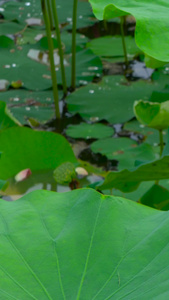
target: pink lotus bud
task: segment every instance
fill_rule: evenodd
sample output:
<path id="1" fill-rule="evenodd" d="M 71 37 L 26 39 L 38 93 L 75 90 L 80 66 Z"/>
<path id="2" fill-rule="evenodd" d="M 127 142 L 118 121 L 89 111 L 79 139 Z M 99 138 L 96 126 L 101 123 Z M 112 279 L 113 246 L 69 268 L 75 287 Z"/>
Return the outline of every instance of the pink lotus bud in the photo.
<path id="1" fill-rule="evenodd" d="M 32 173 L 30 169 L 25 169 L 21 171 L 15 176 L 15 181 L 18 182 L 22 181 L 28 178 Z"/>

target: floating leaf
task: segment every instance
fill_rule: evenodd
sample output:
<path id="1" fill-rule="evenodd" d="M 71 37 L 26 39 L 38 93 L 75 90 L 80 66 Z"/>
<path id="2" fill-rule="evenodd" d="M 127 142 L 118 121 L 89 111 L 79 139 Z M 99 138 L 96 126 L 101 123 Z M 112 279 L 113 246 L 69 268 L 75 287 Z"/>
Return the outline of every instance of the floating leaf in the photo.
<path id="1" fill-rule="evenodd" d="M 158 155 L 153 147 L 147 144 L 142 144 L 138 146 L 138 144 L 134 141 L 128 138 L 122 137 L 120 138 L 108 138 L 103 140 L 99 140 L 91 144 L 91 148 L 94 153 L 101 153 L 101 154 L 106 156 L 107 158 L 111 160 L 115 160 L 119 161 L 118 167 L 118 171 L 126 168 L 130 168 L 134 167 L 137 160 L 140 162 L 144 162 L 152 160 L 158 158 Z"/>
<path id="2" fill-rule="evenodd" d="M 151 94 L 154 88 L 158 88 L 158 83 L 149 83 L 141 80 L 136 82 L 130 83 L 122 76 L 104 76 L 102 81 L 97 84 L 90 84 L 87 86 L 79 89 L 74 92 L 67 97 L 68 110 L 72 113 L 78 113 L 85 119 L 92 121 L 94 120 L 97 121 L 104 119 L 113 124 L 118 123 L 122 123 L 127 121 L 131 119 L 134 115 L 132 107 L 135 100 L 139 100 L 141 98 L 147 101 Z"/>
<path id="3" fill-rule="evenodd" d="M 103 36 L 105 37 L 101 37 L 94 39 L 88 43 L 87 42 L 87 47 L 91 49 L 96 55 L 104 57 L 122 57 L 123 60 L 124 58 L 124 52 L 123 47 L 122 40 L 121 36 Z M 125 38 L 125 39 L 127 50 L 128 58 L 131 59 L 136 55 L 140 54 L 141 52 L 136 45 L 135 42 L 134 38 L 133 38 L 130 36 L 129 36 Z"/>
<path id="4" fill-rule="evenodd" d="M 4 11 L 3 12 L 5 19 L 12 20 L 18 20 L 19 22 L 26 23 L 30 25 L 41 25 L 42 21 L 41 1 L 29 0 L 29 2 L 27 1 L 17 2 L 9 1 L 5 2 L 2 6 Z M 77 28 L 79 28 L 91 25 L 96 22 L 95 18 L 94 17 L 90 6 L 88 2 L 86 2 L 78 1 L 77 14 Z M 57 7 L 59 22 L 61 23 L 65 23 L 68 25 L 67 28 L 71 28 L 72 26 L 72 20 L 73 2 L 69 0 L 57 0 Z"/>
<path id="5" fill-rule="evenodd" d="M 128 131 L 131 131 L 143 138 L 146 142 L 147 143 L 152 144 L 150 145 L 157 146 L 159 143 L 159 133 L 156 129 L 152 128 L 150 128 L 142 124 L 140 124 L 137 120 L 133 120 L 125 124 L 123 128 Z M 163 130 L 163 139 L 165 143 L 167 140 L 167 131 L 165 130 Z"/>
<path id="6" fill-rule="evenodd" d="M 8 39 L 10 42 L 8 46 L 8 42 L 5 49 L 4 46 L 1 50 L 0 63 L 1 72 L 0 79 L 7 79 L 10 83 L 19 81 L 22 85 L 28 89 L 33 90 L 43 90 L 51 88 L 52 86 L 50 67 L 48 53 L 45 49 L 41 50 L 42 44 L 41 46 L 39 41 L 38 45 L 28 45 L 16 46 L 12 40 Z M 100 58 L 93 54 L 93 52 L 89 49 L 81 49 L 77 52 L 76 59 L 77 59 L 76 80 L 77 85 L 84 85 L 88 82 L 92 80 L 96 76 L 100 76 L 102 72 L 102 64 Z M 71 83 L 71 53 L 65 57 L 65 67 L 67 82 L 69 86 Z M 58 84 L 62 84 L 62 80 L 60 66 L 60 61 L 59 56 L 57 50 L 54 54 L 57 74 L 57 80 Z M 0 35 L 0 48 L 1 46 L 1 41 L 2 37 Z M 39 46 L 40 50 L 36 48 Z"/>
<path id="7" fill-rule="evenodd" d="M 90 139 L 92 138 L 99 139 L 111 136 L 114 134 L 114 129 L 105 125 L 97 123 L 95 124 L 80 123 L 82 124 L 76 125 L 70 125 L 66 131 L 66 134 L 71 137 L 74 138 L 81 138 Z"/>
<path id="8" fill-rule="evenodd" d="M 35 119 L 36 120 L 41 123 L 47 122 L 50 119 L 54 117 L 54 109 L 53 105 L 54 103 L 52 90 L 35 92 L 28 91 L 24 89 L 20 89 L 16 90 L 10 90 L 3 93 L 0 93 L 0 100 L 2 100 L 6 102 L 9 110 L 17 120 L 23 124 L 29 123 L 28 120 L 30 117 Z M 59 97 L 61 98 L 62 93 L 63 92 L 59 91 Z"/>

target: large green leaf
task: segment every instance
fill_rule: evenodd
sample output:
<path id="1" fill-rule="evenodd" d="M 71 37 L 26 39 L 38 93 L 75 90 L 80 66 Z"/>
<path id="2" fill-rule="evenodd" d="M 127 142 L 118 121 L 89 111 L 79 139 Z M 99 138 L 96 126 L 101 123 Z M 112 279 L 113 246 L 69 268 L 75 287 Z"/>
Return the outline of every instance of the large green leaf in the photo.
<path id="1" fill-rule="evenodd" d="M 28 168 L 32 170 L 30 171 L 47 170 L 45 171 L 53 170 L 62 163 L 69 161 L 73 163 L 77 162 L 72 150 L 69 144 L 65 138 L 61 135 L 50 132 L 45 132 L 43 131 L 37 132 L 27 128 L 16 127 L 5 130 L 0 133 L 0 150 L 2 154 L 0 161 L 0 179 L 7 179 L 15 175 L 22 170 Z"/>
<path id="2" fill-rule="evenodd" d="M 126 169 L 119 172 L 109 172 L 103 182 L 98 184 L 98 188 L 101 190 L 109 189 L 114 188 L 118 189 L 124 192 L 131 192 L 135 190 L 139 186 L 140 182 L 145 181 L 150 181 L 164 179 L 168 179 L 169 177 L 169 167 L 168 169 L 169 161 L 169 156 L 164 156 L 164 157 L 158 160 L 148 163 L 143 164 L 134 169 L 128 170 Z"/>
<path id="3" fill-rule="evenodd" d="M 87 86 L 79 89 L 74 92 L 67 97 L 68 109 L 71 113 L 78 113 L 84 118 L 90 120 L 100 120 L 105 119 L 111 123 L 122 123 L 127 121 L 131 119 L 134 115 L 132 106 L 135 100 L 137 100 L 141 98 L 145 100 L 149 98 L 153 90 L 158 87 L 158 83 L 149 83 L 141 80 L 136 82 L 130 83 L 122 76 L 105 76 L 99 84 L 90 84 Z"/>
<path id="4" fill-rule="evenodd" d="M 136 19 L 136 30 L 135 34 L 136 42 L 140 49 L 152 57 L 158 59 L 162 61 L 169 61 L 169 53 L 168 49 L 169 39 L 169 24 L 168 11 L 169 5 L 168 0 L 155 0 L 126 0 L 88 0 L 92 4 L 93 10 L 97 18 L 102 19 L 109 19 L 117 16 L 124 15 L 127 13 L 133 15 Z"/>
<path id="5" fill-rule="evenodd" d="M 169 258 L 168 234 L 169 220 L 168 212 L 161 212 L 135 203 L 122 198 L 105 196 L 89 189 L 60 194 L 47 191 L 37 191 L 25 196 L 20 200 L 12 202 L 0 201 L 0 212 L 1 234 L 0 239 L 1 268 L 0 295 L 1 299 L 40 299 L 45 300 L 66 299 L 73 300 L 94 299 L 98 300 L 107 299 L 139 299 L 167 299 L 169 295 L 168 283 L 169 269 L 167 262 Z"/>

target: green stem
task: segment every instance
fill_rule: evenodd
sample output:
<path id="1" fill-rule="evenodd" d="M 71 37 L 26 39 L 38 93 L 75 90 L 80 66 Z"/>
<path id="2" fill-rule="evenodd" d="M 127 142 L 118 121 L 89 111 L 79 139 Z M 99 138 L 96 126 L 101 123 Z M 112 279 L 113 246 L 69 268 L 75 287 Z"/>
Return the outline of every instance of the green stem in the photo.
<path id="1" fill-rule="evenodd" d="M 107 19 L 106 21 L 104 18 L 103 22 L 104 26 L 104 30 L 107 31 L 108 31 Z"/>
<path id="2" fill-rule="evenodd" d="M 77 5 L 78 1 L 76 0 L 74 0 L 73 9 L 73 20 L 72 37 L 72 61 L 71 78 L 71 84 L 72 90 L 75 90 L 76 84 L 76 32 L 77 16 Z"/>
<path id="3" fill-rule="evenodd" d="M 49 57 L 51 70 L 51 74 L 53 87 L 53 93 L 54 97 L 55 109 L 56 118 L 60 119 L 59 102 L 58 90 L 57 85 L 56 71 L 55 70 L 54 57 L 53 55 L 54 51 L 53 42 L 51 36 L 50 24 L 47 12 L 45 0 L 41 0 L 42 12 L 43 12 L 44 20 L 46 28 L 46 32 L 48 41 L 49 53 Z"/>
<path id="4" fill-rule="evenodd" d="M 127 56 L 127 52 L 125 39 L 124 30 L 123 25 L 124 27 L 124 19 L 125 21 L 124 16 L 123 16 L 119 18 L 121 19 L 121 21 L 120 25 L 121 31 L 121 33 L 123 48 L 125 60 L 126 69 L 128 68 L 129 64 L 128 58 Z"/>
<path id="5" fill-rule="evenodd" d="M 163 152 L 164 146 L 163 135 L 162 130 L 159 130 L 159 134 L 160 144 L 160 157 L 161 157 Z"/>
<path id="6" fill-rule="evenodd" d="M 50 4 L 50 0 L 47 0 L 47 3 L 48 15 L 50 23 L 50 27 L 52 31 L 53 28 L 53 24 L 52 15 Z"/>
<path id="7" fill-rule="evenodd" d="M 56 33 L 58 44 L 60 60 L 61 69 L 62 77 L 63 90 L 65 97 L 67 94 L 67 87 L 65 71 L 64 62 L 64 58 L 63 54 L 61 38 L 60 34 L 59 23 L 57 11 L 56 5 L 56 1 L 55 0 L 51 0 L 52 4 L 53 15 L 54 19 Z"/>

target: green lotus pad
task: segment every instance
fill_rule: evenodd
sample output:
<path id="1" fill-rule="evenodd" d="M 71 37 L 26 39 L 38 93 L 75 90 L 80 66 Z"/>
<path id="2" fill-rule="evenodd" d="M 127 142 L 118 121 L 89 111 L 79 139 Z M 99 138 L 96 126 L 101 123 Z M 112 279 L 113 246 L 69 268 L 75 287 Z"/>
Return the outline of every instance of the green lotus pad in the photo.
<path id="1" fill-rule="evenodd" d="M 70 125 L 66 131 L 66 134 L 71 137 L 74 138 L 80 138 L 89 139 L 93 138 L 98 139 L 105 138 L 113 135 L 114 133 L 114 129 L 105 125 L 99 123 L 93 124 L 82 123 L 78 125 Z"/>
<path id="2" fill-rule="evenodd" d="M 33 118 L 37 121 L 41 123 L 45 123 L 46 122 L 50 119 L 54 117 L 54 105 L 53 94 L 52 90 L 35 92 L 28 91 L 24 89 L 13 89 L 15 90 L 11 90 L 4 92 L 0 93 L 0 100 L 2 100 L 6 103 L 9 110 L 17 120 L 23 124 L 29 123 L 28 122 L 28 118 Z M 61 99 L 62 95 L 62 91 L 59 91 L 59 98 Z"/>
<path id="3" fill-rule="evenodd" d="M 155 0 L 126 0 L 89 0 L 92 6 L 94 13 L 98 19 L 110 19 L 114 17 L 121 16 L 128 14 L 133 15 L 136 19 L 136 28 L 135 35 L 136 43 L 141 50 L 146 53 L 150 56 L 159 60 L 164 61 L 169 61 L 169 53 L 168 49 L 169 39 L 169 24 L 168 11 L 169 5 L 168 0 Z"/>
<path id="4" fill-rule="evenodd" d="M 90 84 L 77 90 L 71 94 L 67 98 L 68 110 L 72 113 L 78 113 L 85 119 L 92 121 L 96 121 L 104 119 L 113 124 L 118 123 L 122 123 L 127 121 L 131 119 L 134 115 L 132 106 L 135 100 L 143 99 L 148 100 L 151 94 L 154 89 L 159 87 L 157 82 L 150 83 L 140 80 L 136 82 L 130 83 L 122 76 L 116 75 L 118 76 L 107 76 L 103 77 L 102 81 L 97 84 Z"/>
<path id="5" fill-rule="evenodd" d="M 141 123 L 151 128 L 154 128 L 160 130 L 165 129 L 169 127 L 169 101 L 167 101 L 160 103 L 151 102 L 139 100 L 134 103 L 134 111 L 137 118 Z"/>
<path id="6" fill-rule="evenodd" d="M 130 168 L 134 167 L 137 162 L 141 162 L 150 161 L 155 159 L 158 158 L 158 155 L 153 147 L 149 145 L 144 143 L 138 146 L 138 144 L 134 141 L 128 138 L 122 137 L 120 138 L 109 138 L 100 140 L 93 143 L 92 142 L 91 148 L 94 153 L 101 153 L 101 154 L 106 156 L 107 158 L 111 160 L 115 160 L 119 161 L 118 167 L 118 171 L 126 168 Z"/>
<path id="7" fill-rule="evenodd" d="M 124 53 L 121 36 L 106 36 L 102 37 L 94 39 L 88 43 L 87 42 L 87 47 L 91 49 L 96 55 L 104 57 L 124 57 Z M 125 39 L 128 57 L 130 59 L 131 59 L 136 55 L 140 54 L 141 52 L 137 46 L 136 46 L 134 38 L 130 37 L 132 36 L 127 36 Z"/>
<path id="8" fill-rule="evenodd" d="M 36 24 L 36 18 L 38 22 L 37 24 L 42 25 L 42 18 L 41 1 L 32 0 L 26 1 L 28 0 L 24 0 L 20 2 L 9 1 L 5 2 L 2 6 L 3 11 L 1 12 L 7 20 L 16 20 L 21 23 L 25 23 L 27 19 L 32 19 L 30 24 L 34 25 L 34 21 Z M 77 23 L 77 28 L 79 28 L 91 25 L 96 22 L 95 18 L 94 17 L 90 6 L 88 2 L 80 1 L 78 1 L 77 16 L 78 14 Z M 73 1 L 67 0 L 57 0 L 56 3 L 58 13 L 59 23 L 66 23 L 68 28 L 71 26 L 72 28 L 72 19 Z"/>
<path id="9" fill-rule="evenodd" d="M 0 66 L 1 70 L 0 79 L 6 79 L 11 83 L 14 81 L 19 81 L 23 87 L 32 90 L 43 90 L 48 89 L 52 87 L 51 75 L 47 58 L 48 56 L 46 52 L 46 49 L 42 49 L 42 45 L 36 44 L 16 46 L 12 40 L 6 37 L 5 38 L 5 47 L 1 45 L 1 41 L 4 42 L 4 37 L 0 36 L 0 49 L 1 47 Z M 77 53 L 76 57 L 77 61 L 76 75 L 76 81 L 77 85 L 82 85 L 86 84 L 92 80 L 95 76 L 100 76 L 102 72 L 102 64 L 100 58 L 93 54 L 93 52 L 89 49 L 81 49 Z M 71 54 L 65 56 L 65 68 L 68 87 L 70 85 L 71 79 Z M 57 80 L 58 84 L 62 84 L 61 72 L 58 57 L 56 52 L 55 54 L 56 56 L 55 63 L 57 71 Z"/>
<path id="10" fill-rule="evenodd" d="M 169 268 L 166 262 L 169 258 L 168 232 L 169 224 L 169 212 L 163 212 L 137 204 L 122 198 L 106 196 L 89 189 L 85 189 L 64 193 L 57 193 L 46 191 L 36 191 L 29 194 L 17 201 L 10 202 L 0 201 L 0 220 L 1 224 L 0 251 L 2 257 L 1 266 L 0 299 L 34 299 L 55 300 L 57 294 L 57 299 L 67 299 L 71 300 L 94 299 L 153 299 L 159 298 L 165 294 L 165 298 L 169 298 L 168 282 Z"/>
<path id="11" fill-rule="evenodd" d="M 74 163 L 78 162 L 77 161 L 71 148 L 69 144 L 65 138 L 61 135 L 50 132 L 39 131 L 34 131 L 28 128 L 17 127 L 13 128 L 15 127 L 5 130 L 0 133 L 0 150 L 2 154 L 0 161 L 0 178 L 5 180 L 16 175 L 20 171 L 28 168 L 33 171 L 47 170 L 45 171 L 54 170 L 58 166 L 63 163 L 68 161 Z"/>

